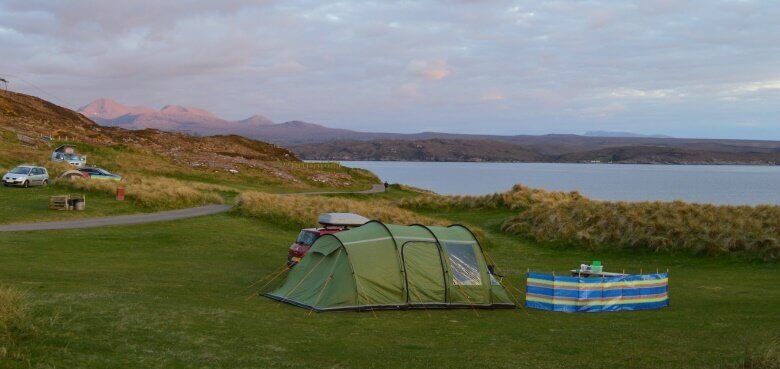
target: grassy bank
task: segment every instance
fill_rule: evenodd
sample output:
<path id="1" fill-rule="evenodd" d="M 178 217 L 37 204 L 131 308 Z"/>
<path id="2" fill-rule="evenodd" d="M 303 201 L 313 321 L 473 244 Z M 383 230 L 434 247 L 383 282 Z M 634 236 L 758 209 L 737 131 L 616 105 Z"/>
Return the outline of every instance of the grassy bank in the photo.
<path id="1" fill-rule="evenodd" d="M 360 214 L 368 218 L 394 224 L 412 224 L 416 223 L 441 225 L 444 221 L 420 215 L 411 211 L 399 208 L 388 201 L 379 199 L 370 202 L 358 201 L 353 199 L 322 196 L 277 195 L 258 192 L 245 192 L 238 197 L 237 211 L 246 216 L 252 217 L 300 228 L 309 227 L 317 224 L 318 215 L 327 212 L 351 212 Z"/>
<path id="2" fill-rule="evenodd" d="M 593 249 L 613 248 L 644 249 L 659 252 L 681 252 L 712 255 L 740 255 L 747 258 L 772 261 L 780 259 L 780 206 L 725 206 L 676 202 L 612 202 L 591 200 L 575 192 L 554 192 L 529 188 L 518 185 L 508 192 L 484 196 L 442 196 L 432 195 L 403 199 L 400 203 L 402 207 L 430 211 L 484 209 L 509 211 L 512 215 L 503 221 L 502 228 L 504 232 L 542 242 L 583 247 Z"/>
<path id="3" fill-rule="evenodd" d="M 498 230 L 504 211 L 448 211 L 428 214 L 485 228 L 492 242 L 487 250 L 511 283 L 522 289 L 526 269 L 562 272 L 583 261 L 600 258 L 609 269 L 645 270 L 657 266 L 671 269 L 671 305 L 668 309 L 631 313 L 571 314 L 517 310 L 462 310 L 377 312 L 376 318 L 370 313 L 326 313 L 318 314 L 256 296 L 251 284 L 281 267 L 298 228 L 260 219 L 221 215 L 155 224 L 53 232 L 0 234 L 0 282 L 27 290 L 36 335 L 17 341 L 24 358 L 6 360 L 0 366 L 11 368 L 46 367 L 114 368 L 125 367 L 189 368 L 194 367 L 375 368 L 472 367 L 513 368 L 619 367 L 642 368 L 724 368 L 743 360 L 745 351 L 771 341 L 780 329 L 776 308 L 780 303 L 780 270 L 776 264 L 753 264 L 719 259 L 668 255 L 636 250 L 609 250 L 601 252 L 573 248 L 553 249 L 515 238 Z"/>

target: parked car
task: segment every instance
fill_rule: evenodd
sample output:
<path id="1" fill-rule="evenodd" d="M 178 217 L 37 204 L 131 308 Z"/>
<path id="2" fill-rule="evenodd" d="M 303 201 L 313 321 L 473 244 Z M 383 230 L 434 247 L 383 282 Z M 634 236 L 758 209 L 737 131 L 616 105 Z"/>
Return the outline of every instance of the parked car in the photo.
<path id="1" fill-rule="evenodd" d="M 62 145 L 55 149 L 52 153 L 51 160 L 55 162 L 66 162 L 74 166 L 79 167 L 84 167 L 86 164 L 86 156 L 78 155 L 75 151 L 75 145 Z"/>
<path id="2" fill-rule="evenodd" d="M 105 169 L 93 167 L 89 167 L 83 168 L 76 169 L 80 172 L 86 177 L 93 179 L 95 179 L 121 181 L 122 177 L 119 175 L 111 173 Z"/>
<path id="3" fill-rule="evenodd" d="M 4 186 L 17 186 L 26 187 L 39 185 L 44 186 L 48 185 L 49 180 L 49 176 L 46 168 L 28 165 L 21 165 L 6 173 L 2 178 L 2 182 Z"/>
<path id="4" fill-rule="evenodd" d="M 287 265 L 291 267 L 295 266 L 306 254 L 317 239 L 325 235 L 333 234 L 362 225 L 370 220 L 357 214 L 347 213 L 327 213 L 319 215 L 318 222 L 322 227 L 318 228 L 309 228 L 301 230 L 295 242 L 288 248 L 288 260 Z"/>

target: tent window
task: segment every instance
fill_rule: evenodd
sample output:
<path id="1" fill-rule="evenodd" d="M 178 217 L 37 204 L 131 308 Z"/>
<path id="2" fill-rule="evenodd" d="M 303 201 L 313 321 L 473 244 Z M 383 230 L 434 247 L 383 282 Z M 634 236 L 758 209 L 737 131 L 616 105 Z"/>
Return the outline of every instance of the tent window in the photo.
<path id="1" fill-rule="evenodd" d="M 497 286 L 501 284 L 500 283 L 492 273 L 490 275 L 489 273 L 491 285 Z"/>
<path id="2" fill-rule="evenodd" d="M 482 280 L 478 262 L 472 244 L 446 243 L 452 273 L 453 283 L 457 285 L 482 285 Z"/>

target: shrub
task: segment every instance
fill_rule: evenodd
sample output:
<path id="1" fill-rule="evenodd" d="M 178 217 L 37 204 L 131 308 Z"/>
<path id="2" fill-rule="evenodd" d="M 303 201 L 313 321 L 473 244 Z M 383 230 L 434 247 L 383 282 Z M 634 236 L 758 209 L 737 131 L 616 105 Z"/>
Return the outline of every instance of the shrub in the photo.
<path id="1" fill-rule="evenodd" d="M 612 247 L 646 249 L 662 252 L 682 250 L 713 255 L 737 253 L 767 261 L 780 259 L 780 206 L 727 206 L 678 202 L 614 202 L 589 200 L 576 192 L 553 192 L 516 185 L 508 192 L 484 196 L 425 196 L 401 200 L 401 207 L 427 209 L 507 209 L 517 211 L 516 215 L 505 220 L 501 228 L 505 232 L 544 242 L 552 242 L 587 247 Z"/>
<path id="2" fill-rule="evenodd" d="M 214 192 L 223 189 L 217 185 L 197 184 L 197 185 L 173 179 L 161 177 L 137 177 L 121 182 L 102 180 L 93 180 L 82 178 L 76 178 L 71 180 L 65 179 L 57 180 L 57 184 L 68 188 L 90 192 L 97 192 L 114 194 L 119 186 L 125 187 L 127 198 L 140 206 L 152 208 L 172 208 L 194 206 L 210 203 L 222 203 L 222 198 Z"/>

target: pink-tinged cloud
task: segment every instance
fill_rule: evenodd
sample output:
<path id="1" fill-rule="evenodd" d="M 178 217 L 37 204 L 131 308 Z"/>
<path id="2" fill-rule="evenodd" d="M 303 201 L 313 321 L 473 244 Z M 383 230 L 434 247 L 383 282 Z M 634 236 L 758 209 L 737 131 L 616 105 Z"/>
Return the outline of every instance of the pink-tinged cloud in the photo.
<path id="1" fill-rule="evenodd" d="M 587 118 L 607 118 L 612 117 L 621 113 L 628 111 L 628 108 L 624 105 L 616 103 L 612 103 L 602 106 L 598 106 L 590 107 L 580 110 L 580 116 Z"/>
<path id="2" fill-rule="evenodd" d="M 498 101 L 505 100 L 506 97 L 501 92 L 495 91 L 492 91 L 488 92 L 482 93 L 481 100 L 486 101 Z"/>
<path id="3" fill-rule="evenodd" d="M 408 72 L 413 75 L 419 77 L 429 80 L 437 81 L 445 78 L 450 75 L 450 68 L 446 59 L 436 59 L 434 60 L 414 60 L 410 62 L 407 68 Z"/>

